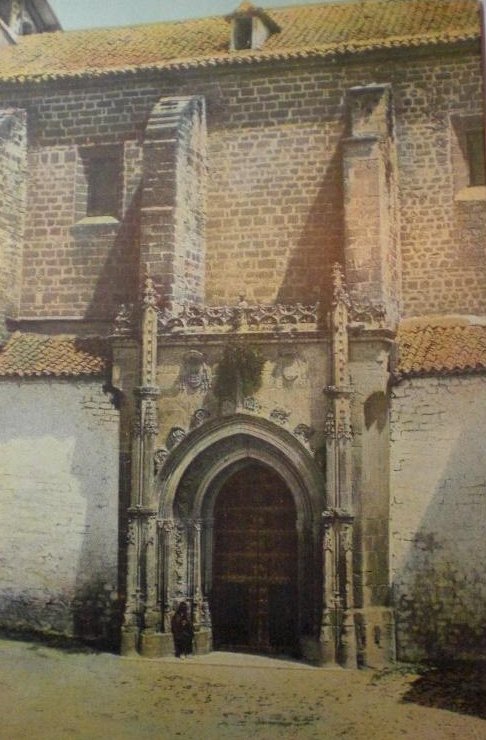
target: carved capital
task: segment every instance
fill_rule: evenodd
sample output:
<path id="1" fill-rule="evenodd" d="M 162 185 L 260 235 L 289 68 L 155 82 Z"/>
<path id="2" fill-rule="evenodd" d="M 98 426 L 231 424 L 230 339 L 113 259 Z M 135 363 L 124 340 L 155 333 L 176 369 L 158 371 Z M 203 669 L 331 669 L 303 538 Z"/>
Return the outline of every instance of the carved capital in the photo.
<path id="1" fill-rule="evenodd" d="M 130 507 L 126 510 L 129 516 L 129 519 L 148 518 L 155 517 L 157 513 L 156 511 L 150 508 L 141 506 L 137 504 L 136 506 Z"/>
<path id="2" fill-rule="evenodd" d="M 335 420 L 333 412 L 329 411 L 326 415 L 325 423 L 324 428 L 324 434 L 326 438 L 331 439 L 335 439 L 336 429 Z"/>
<path id="3" fill-rule="evenodd" d="M 157 386 L 149 385 L 137 386 L 139 387 L 134 388 L 134 393 L 141 399 L 155 399 L 159 397 L 161 393 L 161 389 Z"/>

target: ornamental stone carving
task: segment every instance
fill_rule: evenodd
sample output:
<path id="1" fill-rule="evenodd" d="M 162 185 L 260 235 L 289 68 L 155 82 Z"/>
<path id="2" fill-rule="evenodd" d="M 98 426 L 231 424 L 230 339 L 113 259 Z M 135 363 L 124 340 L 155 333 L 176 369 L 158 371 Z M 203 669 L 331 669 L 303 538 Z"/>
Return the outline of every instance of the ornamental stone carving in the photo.
<path id="1" fill-rule="evenodd" d="M 283 425 L 287 424 L 291 414 L 290 412 L 281 408 L 277 408 L 271 411 L 270 418 L 273 420 Z"/>
<path id="2" fill-rule="evenodd" d="M 204 355 L 200 351 L 191 350 L 184 356 L 180 376 L 180 389 L 188 393 L 194 393 L 198 391 L 208 391 L 211 385 L 211 370 Z"/>
<path id="3" fill-rule="evenodd" d="M 239 305 L 216 307 L 186 304 L 176 313 L 171 313 L 166 310 L 158 312 L 158 330 L 160 334 L 180 334 L 250 332 L 317 331 L 319 322 L 319 304 L 306 305 L 299 303 L 292 305 L 279 304 L 275 305 L 260 305 L 248 306 L 245 301 L 241 301 Z"/>
<path id="4" fill-rule="evenodd" d="M 261 411 L 262 407 L 258 400 L 253 397 L 246 397 L 243 401 L 243 408 L 248 411 L 255 413 L 259 413 Z"/>
<path id="5" fill-rule="evenodd" d="M 191 424 L 191 428 L 198 428 L 203 424 L 211 417 L 211 413 L 207 409 L 203 408 L 198 408 L 194 413 L 192 417 Z"/>
<path id="6" fill-rule="evenodd" d="M 352 302 L 349 309 L 349 318 L 350 326 L 354 327 L 365 326 L 368 328 L 380 329 L 386 327 L 387 317 L 386 307 L 381 303 L 358 303 Z"/>
<path id="7" fill-rule="evenodd" d="M 119 311 L 114 321 L 113 336 L 129 336 L 133 333 L 134 327 L 134 309 L 133 304 L 121 304 Z"/>
<path id="8" fill-rule="evenodd" d="M 307 444 L 315 433 L 315 430 L 309 426 L 305 424 L 299 424 L 294 430 L 294 435 L 301 438 Z"/>
<path id="9" fill-rule="evenodd" d="M 297 351 L 290 349 L 286 349 L 281 352 L 276 363 L 274 373 L 276 377 L 278 385 L 283 387 L 302 386 L 306 384 L 308 380 L 308 374 L 307 363 L 305 359 L 299 355 Z"/>
<path id="10" fill-rule="evenodd" d="M 186 436 L 186 432 L 183 428 L 176 426 L 171 429 L 168 435 L 167 440 L 167 447 L 169 451 L 170 451 L 183 441 Z"/>
<path id="11" fill-rule="evenodd" d="M 155 474 L 158 474 L 162 469 L 169 454 L 168 450 L 164 448 L 160 448 L 155 451 L 154 456 L 154 464 Z"/>

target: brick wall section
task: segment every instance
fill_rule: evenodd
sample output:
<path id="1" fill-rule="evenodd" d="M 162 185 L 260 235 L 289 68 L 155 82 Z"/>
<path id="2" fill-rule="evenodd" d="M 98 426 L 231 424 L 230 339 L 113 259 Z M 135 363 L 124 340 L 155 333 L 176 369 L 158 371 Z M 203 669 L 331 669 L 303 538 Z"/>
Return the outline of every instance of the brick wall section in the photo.
<path id="1" fill-rule="evenodd" d="M 119 618 L 117 558 L 118 554 L 118 414 L 100 381 L 73 382 L 41 380 L 24 382 L 6 381 L 0 385 L 0 405 L 11 422 L 0 431 L 0 455 L 2 462 L 0 473 L 0 537 L 2 544 L 0 559 L 0 624 L 7 627 L 101 640 L 112 645 L 116 644 Z"/>
<path id="2" fill-rule="evenodd" d="M 130 160 L 131 193 L 135 192 L 142 175 L 140 150 L 149 113 L 160 98 L 183 95 L 205 97 L 208 114 L 208 155 L 206 297 L 208 303 L 235 302 L 243 292 L 249 301 L 307 301 L 319 293 L 328 294 L 330 263 L 343 256 L 342 142 L 349 134 L 345 95 L 351 87 L 373 83 L 391 83 L 396 122 L 403 267 L 403 314 L 435 312 L 485 312 L 484 264 L 477 244 L 484 243 L 485 217 L 478 205 L 454 201 L 450 114 L 481 114 L 481 83 L 479 54 L 465 51 L 462 55 L 441 55 L 412 59 L 410 55 L 386 59 L 356 58 L 356 63 L 306 64 L 219 71 L 175 73 L 143 83 L 127 77 L 103 83 L 78 83 L 70 89 L 54 83 L 32 92 L 16 91 L 16 104 L 28 105 L 32 178 L 29 193 L 29 242 L 25 255 L 26 284 L 22 305 L 23 315 L 107 313 L 122 294 L 133 292 L 137 243 L 125 215 L 118 231 L 78 235 L 65 201 L 60 215 L 54 195 L 60 181 L 64 193 L 72 193 L 72 185 L 66 188 L 73 162 L 62 158 L 58 167 L 45 166 L 57 152 L 77 156 L 77 147 L 101 143 L 123 143 Z M 58 265 L 56 275 L 38 274 L 53 257 Z M 36 305 L 35 296 L 39 290 L 44 295 Z M 4 104 L 13 104 L 3 92 Z"/>
<path id="3" fill-rule="evenodd" d="M 25 112 L 17 110 L 0 111 L 0 264 L 2 268 L 0 272 L 0 336 L 3 332 L 5 316 L 13 316 L 17 313 L 20 294 L 20 281 L 26 198 L 25 180 L 26 168 L 27 137 Z"/>
<path id="4" fill-rule="evenodd" d="M 398 658 L 411 660 L 486 656 L 486 590 L 484 578 L 484 564 L 486 556 L 486 527 L 484 512 L 486 471 L 483 440 L 479 431 L 486 424 L 486 409 L 478 401 L 486 393 L 486 377 L 481 376 L 412 379 L 403 382 L 393 390 L 391 416 L 391 563 L 397 624 Z"/>

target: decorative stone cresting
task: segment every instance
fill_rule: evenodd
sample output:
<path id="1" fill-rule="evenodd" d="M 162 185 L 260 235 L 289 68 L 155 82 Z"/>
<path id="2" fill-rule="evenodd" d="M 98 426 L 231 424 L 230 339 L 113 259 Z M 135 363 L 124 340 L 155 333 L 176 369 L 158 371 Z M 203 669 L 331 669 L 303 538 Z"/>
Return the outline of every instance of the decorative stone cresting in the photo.
<path id="1" fill-rule="evenodd" d="M 308 305 L 297 303 L 293 305 L 262 305 L 248 306 L 244 303 L 238 306 L 205 307 L 185 304 L 177 314 L 166 311 L 159 311 L 158 318 L 158 334 L 199 333 L 257 332 L 316 331 L 319 327 L 319 303 Z"/>

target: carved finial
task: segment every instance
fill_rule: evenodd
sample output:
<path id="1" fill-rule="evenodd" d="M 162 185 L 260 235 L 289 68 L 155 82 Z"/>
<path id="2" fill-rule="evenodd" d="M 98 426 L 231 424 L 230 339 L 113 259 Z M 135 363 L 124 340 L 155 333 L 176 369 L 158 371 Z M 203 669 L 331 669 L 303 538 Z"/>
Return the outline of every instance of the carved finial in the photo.
<path id="1" fill-rule="evenodd" d="M 332 272 L 333 278 L 333 299 L 334 305 L 341 303 L 349 304 L 349 298 L 346 289 L 343 271 L 340 263 L 336 262 L 333 266 Z"/>
<path id="2" fill-rule="evenodd" d="M 158 298 L 152 278 L 150 277 L 148 269 L 147 270 L 146 275 L 144 283 L 142 303 L 144 308 L 153 307 L 157 307 Z"/>

